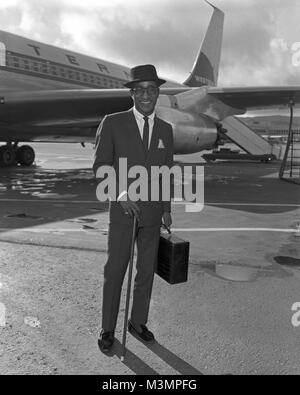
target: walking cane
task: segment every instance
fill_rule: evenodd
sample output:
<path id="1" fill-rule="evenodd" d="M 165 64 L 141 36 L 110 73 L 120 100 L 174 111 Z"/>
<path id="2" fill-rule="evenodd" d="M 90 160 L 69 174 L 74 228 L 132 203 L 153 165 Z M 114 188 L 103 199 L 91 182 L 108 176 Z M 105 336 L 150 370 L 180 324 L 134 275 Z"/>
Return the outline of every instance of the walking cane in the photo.
<path id="1" fill-rule="evenodd" d="M 122 348 L 121 361 L 124 361 L 125 355 L 125 351 L 127 328 L 128 314 L 130 298 L 131 289 L 132 271 L 133 267 L 134 251 L 134 247 L 136 231 L 137 221 L 137 217 L 134 215 L 133 229 L 132 236 L 131 252 L 129 265 L 128 274 L 128 280 L 127 291 L 126 300 L 125 315 L 124 320 L 123 337 Z"/>

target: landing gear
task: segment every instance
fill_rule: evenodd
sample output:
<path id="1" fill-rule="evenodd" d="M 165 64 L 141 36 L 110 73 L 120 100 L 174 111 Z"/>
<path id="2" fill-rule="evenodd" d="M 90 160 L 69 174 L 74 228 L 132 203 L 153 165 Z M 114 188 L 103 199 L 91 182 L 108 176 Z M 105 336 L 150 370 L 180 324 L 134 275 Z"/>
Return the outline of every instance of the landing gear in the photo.
<path id="1" fill-rule="evenodd" d="M 5 167 L 11 166 L 15 164 L 16 158 L 16 153 L 13 147 L 9 145 L 5 145 L 7 146 L 1 146 L 0 149 L 0 166 Z"/>
<path id="2" fill-rule="evenodd" d="M 35 153 L 31 146 L 26 146 L 26 145 L 18 148 L 16 152 L 16 156 L 18 163 L 22 166 L 31 166 L 33 163 L 35 159 Z"/>
<path id="3" fill-rule="evenodd" d="M 19 163 L 22 166 L 31 166 L 35 159 L 35 153 L 32 147 L 25 145 L 18 148 L 17 143 L 13 145 L 10 143 L 4 146 L 0 146 L 0 167 L 7 167 L 15 165 Z"/>

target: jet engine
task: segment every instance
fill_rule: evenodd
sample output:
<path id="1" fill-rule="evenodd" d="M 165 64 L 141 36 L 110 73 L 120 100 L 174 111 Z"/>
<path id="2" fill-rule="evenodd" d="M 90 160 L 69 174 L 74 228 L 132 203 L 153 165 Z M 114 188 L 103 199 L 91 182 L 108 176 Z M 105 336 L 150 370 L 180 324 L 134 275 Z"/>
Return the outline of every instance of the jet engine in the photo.
<path id="1" fill-rule="evenodd" d="M 215 121 L 204 115 L 200 115 L 194 112 L 185 111 L 170 107 L 165 105 L 161 105 L 161 99 L 156 108 L 156 112 L 159 117 L 172 125 L 174 137 L 174 154 L 188 154 L 198 152 L 207 149 L 211 149 L 215 147 L 218 137 L 218 126 Z"/>

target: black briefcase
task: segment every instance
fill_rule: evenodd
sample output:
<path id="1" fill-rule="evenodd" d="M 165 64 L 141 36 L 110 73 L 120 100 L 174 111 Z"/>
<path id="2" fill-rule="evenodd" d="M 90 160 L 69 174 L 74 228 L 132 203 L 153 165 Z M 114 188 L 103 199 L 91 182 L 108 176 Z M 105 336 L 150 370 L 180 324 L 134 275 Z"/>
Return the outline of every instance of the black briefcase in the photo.
<path id="1" fill-rule="evenodd" d="M 156 272 L 159 276 L 170 284 L 176 284 L 186 282 L 188 278 L 189 247 L 189 242 L 186 241 L 171 233 L 168 228 L 168 233 L 161 233 L 160 238 L 158 253 L 158 258 L 157 263 Z"/>

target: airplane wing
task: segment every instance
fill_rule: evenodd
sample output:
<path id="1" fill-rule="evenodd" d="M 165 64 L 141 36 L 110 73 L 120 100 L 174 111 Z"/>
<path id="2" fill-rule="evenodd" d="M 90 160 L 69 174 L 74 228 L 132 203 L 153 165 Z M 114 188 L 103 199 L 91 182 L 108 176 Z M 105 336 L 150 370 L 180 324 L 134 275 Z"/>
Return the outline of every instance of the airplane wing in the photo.
<path id="1" fill-rule="evenodd" d="M 196 112 L 207 116 L 217 121 L 221 121 L 229 116 L 241 115 L 250 110 L 269 109 L 275 109 L 287 108 L 291 100 L 298 108 L 300 105 L 300 86 L 266 87 L 231 87 L 225 88 L 219 87 L 201 86 L 203 87 L 193 88 L 187 91 L 176 94 L 176 105 L 178 109 L 185 111 Z"/>
<path id="2" fill-rule="evenodd" d="M 96 129 L 104 115 L 129 109 L 133 105 L 129 90 L 123 89 L 73 89 L 71 90 L 30 91 L 0 91 L 0 141 L 54 141 L 79 142 L 94 141 Z M 161 89 L 161 94 L 171 96 L 177 100 L 171 102 L 180 110 L 192 111 L 206 115 L 216 120 L 222 120 L 228 116 L 242 114 L 249 109 L 285 108 L 292 99 L 296 106 L 300 106 L 300 86 L 288 87 L 255 87 L 231 88 L 209 87 L 205 86 L 197 88 L 184 87 L 168 88 Z"/>
<path id="3" fill-rule="evenodd" d="M 75 142 L 94 141 L 96 128 L 97 128 L 102 118 L 107 114 L 126 110 L 132 107 L 132 101 L 129 90 L 123 89 L 81 89 L 75 90 L 28 91 L 0 91 L 0 141 L 54 141 Z M 185 91 L 190 88 L 166 88 L 165 93 L 170 94 L 174 94 Z"/>
<path id="4" fill-rule="evenodd" d="M 209 87 L 207 92 L 209 96 L 216 98 L 228 106 L 246 111 L 251 109 L 263 109 L 272 107 L 279 108 L 287 106 L 291 100 L 295 103 L 295 106 L 300 107 L 300 86 L 283 86 L 281 87 L 235 87 L 231 88 Z"/>

